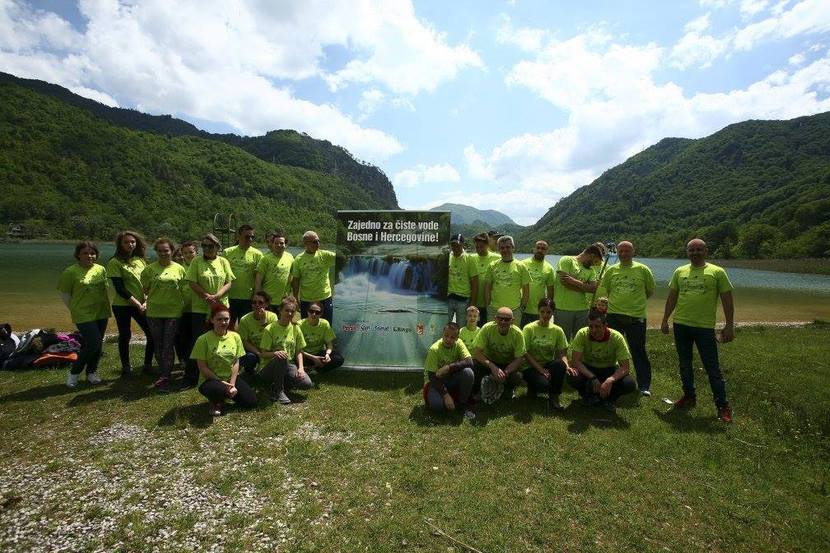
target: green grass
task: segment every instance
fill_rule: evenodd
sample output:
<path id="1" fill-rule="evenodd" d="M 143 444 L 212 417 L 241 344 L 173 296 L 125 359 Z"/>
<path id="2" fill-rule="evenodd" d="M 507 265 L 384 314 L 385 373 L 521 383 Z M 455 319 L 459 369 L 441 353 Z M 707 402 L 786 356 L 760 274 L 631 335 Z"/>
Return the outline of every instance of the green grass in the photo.
<path id="1" fill-rule="evenodd" d="M 680 395 L 675 353 L 669 337 L 650 332 L 649 346 L 655 371 L 652 399 L 624 398 L 615 415 L 573 404 L 562 414 L 547 414 L 542 399 L 531 401 L 522 392 L 516 401 L 479 408 L 476 423 L 427 414 L 422 404 L 420 374 L 339 372 L 319 378 L 320 386 L 290 407 L 273 406 L 263 399 L 257 409 L 246 412 L 229 409 L 226 415 L 212 422 L 202 398 L 193 390 L 167 396 L 153 394 L 150 379 L 116 380 L 117 353 L 107 344 L 103 386 L 65 389 L 63 370 L 0 373 L 0 549 L 8 552 L 41 549 L 96 550 L 204 550 L 216 542 L 228 550 L 461 552 L 463 548 L 433 530 L 426 522 L 481 551 L 827 551 L 830 546 L 829 456 L 828 325 L 804 328 L 739 329 L 737 341 L 720 349 L 736 420 L 729 428 L 717 421 L 704 373 L 698 371 L 699 403 L 689 414 L 671 412 L 660 398 Z M 576 395 L 569 389 L 563 397 L 567 405 Z"/>

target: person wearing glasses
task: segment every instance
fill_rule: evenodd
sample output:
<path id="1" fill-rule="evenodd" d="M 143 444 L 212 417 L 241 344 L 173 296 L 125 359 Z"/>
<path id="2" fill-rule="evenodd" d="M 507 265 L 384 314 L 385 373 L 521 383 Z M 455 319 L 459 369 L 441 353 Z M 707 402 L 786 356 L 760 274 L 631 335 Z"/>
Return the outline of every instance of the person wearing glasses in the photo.
<path id="1" fill-rule="evenodd" d="M 300 322 L 300 328 L 307 344 L 303 350 L 303 356 L 313 369 L 322 372 L 327 372 L 342 366 L 344 362 L 344 357 L 334 350 L 335 334 L 328 321 L 322 318 L 322 305 L 318 302 L 312 302 L 307 311 L 308 316 Z"/>
<path id="2" fill-rule="evenodd" d="M 524 337 L 521 330 L 514 323 L 514 314 L 510 307 L 500 307 L 496 313 L 495 320 L 487 323 L 481 328 L 473 344 L 474 371 L 476 378 L 474 390 L 480 389 L 482 378 L 489 377 L 494 381 L 504 386 L 503 398 L 509 399 L 513 397 L 513 389 L 523 381 L 520 371 L 525 359 L 526 348 Z"/>
<path id="3" fill-rule="evenodd" d="M 261 258 L 256 268 L 255 291 L 265 291 L 274 303 L 269 308 L 276 313 L 279 309 L 280 302 L 290 291 L 291 268 L 294 261 L 293 255 L 286 251 L 286 239 L 282 231 L 278 230 L 268 234 L 268 246 L 270 251 Z"/>
<path id="4" fill-rule="evenodd" d="M 260 260 L 263 256 L 262 252 L 253 245 L 255 238 L 255 231 L 251 225 L 243 224 L 237 230 L 237 244 L 224 250 L 223 255 L 229 262 L 236 279 L 232 283 L 228 293 L 231 318 L 231 326 L 236 325 L 242 316 L 251 311 L 252 296 L 254 289 L 256 269 Z"/>
<path id="5" fill-rule="evenodd" d="M 319 302 L 323 311 L 322 318 L 332 324 L 333 316 L 332 290 L 330 272 L 334 267 L 336 256 L 334 252 L 320 249 L 320 239 L 315 231 L 307 231 L 303 236 L 303 245 L 305 250 L 297 256 L 291 269 L 293 295 L 300 300 L 301 317 L 306 318 L 308 309 L 312 302 Z"/>
<path id="6" fill-rule="evenodd" d="M 253 309 L 239 320 L 238 332 L 241 336 L 246 353 L 239 361 L 244 375 L 253 375 L 259 361 L 260 351 L 259 347 L 265 327 L 277 320 L 277 315 L 269 309 L 271 298 L 266 292 L 260 291 L 254 293 L 251 303 Z"/>
<path id="7" fill-rule="evenodd" d="M 201 243 L 202 255 L 194 258 L 187 270 L 186 278 L 195 296 L 191 307 L 192 313 L 191 330 L 194 341 L 205 331 L 205 325 L 212 308 L 220 304 L 228 307 L 227 293 L 235 276 L 227 259 L 217 256 L 220 242 L 215 235 L 209 233 L 202 237 Z M 198 370 L 192 355 L 185 369 L 184 386 L 192 386 L 197 383 L 198 375 Z"/>
<path id="8" fill-rule="evenodd" d="M 305 340 L 299 325 L 292 322 L 297 306 L 296 299 L 289 295 L 280 301 L 277 321 L 270 324 L 265 328 L 260 344 L 260 357 L 266 364 L 259 374 L 263 380 L 272 386 L 271 400 L 285 405 L 292 403 L 285 390 L 296 389 L 306 390 L 312 387 L 313 383 L 304 369 L 304 357 L 302 351 L 306 344 Z"/>

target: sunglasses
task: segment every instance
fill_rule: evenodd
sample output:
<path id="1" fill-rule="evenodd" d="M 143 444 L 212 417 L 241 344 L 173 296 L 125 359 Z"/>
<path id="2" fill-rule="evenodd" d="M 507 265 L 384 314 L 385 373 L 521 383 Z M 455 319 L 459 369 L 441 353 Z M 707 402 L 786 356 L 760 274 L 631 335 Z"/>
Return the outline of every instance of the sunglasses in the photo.
<path id="1" fill-rule="evenodd" d="M 513 317 L 503 316 L 496 316 L 496 319 L 502 321 L 509 321 L 513 320 Z"/>
<path id="2" fill-rule="evenodd" d="M 319 315 L 323 312 L 319 310 L 308 310 L 308 313 L 311 315 Z"/>

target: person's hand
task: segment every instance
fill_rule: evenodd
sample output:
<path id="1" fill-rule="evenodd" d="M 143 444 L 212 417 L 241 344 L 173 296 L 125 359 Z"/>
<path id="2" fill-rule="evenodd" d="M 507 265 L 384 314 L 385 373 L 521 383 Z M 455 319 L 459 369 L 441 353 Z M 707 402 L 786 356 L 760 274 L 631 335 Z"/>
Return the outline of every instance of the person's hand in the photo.
<path id="1" fill-rule="evenodd" d="M 550 378 L 550 373 L 546 368 L 542 367 L 539 369 L 537 369 L 538 371 L 544 378 L 549 380 Z"/>
<path id="2" fill-rule="evenodd" d="M 310 360 L 311 358 L 312 363 L 315 367 L 319 367 L 322 366 L 323 362 L 322 358 L 318 356 L 314 355 L 310 355 Z"/>
<path id="3" fill-rule="evenodd" d="M 303 368 L 299 368 L 297 374 L 298 378 L 300 379 L 304 379 L 306 376 L 305 370 Z"/>
<path id="4" fill-rule="evenodd" d="M 613 377 L 608 377 L 599 387 L 598 394 L 599 392 L 600 397 L 604 399 L 608 397 L 611 391 L 613 384 L 615 381 Z"/>
<path id="5" fill-rule="evenodd" d="M 436 376 L 439 378 L 443 378 L 447 375 L 449 371 L 449 365 L 445 365 L 441 367 L 436 371 Z"/>
<path id="6" fill-rule="evenodd" d="M 274 354 L 275 358 L 282 359 L 289 359 L 288 353 L 283 350 L 279 350 L 281 351 L 275 351 Z"/>
<path id="7" fill-rule="evenodd" d="M 235 397 L 238 391 L 236 387 L 228 382 L 223 381 L 223 382 L 226 386 L 226 395 L 231 398 Z"/>
<path id="8" fill-rule="evenodd" d="M 455 405 L 453 400 L 450 394 L 449 393 L 445 393 L 444 397 L 443 395 L 443 400 L 445 408 L 449 411 L 453 411 L 455 409 Z"/>
<path id="9" fill-rule="evenodd" d="M 498 366 L 494 366 L 494 369 L 491 370 L 491 373 L 494 379 L 498 382 L 504 382 L 507 376 L 505 372 L 500 368 Z"/>
<path id="10" fill-rule="evenodd" d="M 322 359 L 323 364 L 326 364 L 331 362 L 331 357 L 329 353 L 325 353 Z"/>
<path id="11" fill-rule="evenodd" d="M 569 376 L 576 376 L 578 372 L 576 368 L 569 366 L 566 365 L 566 374 Z"/>
<path id="12" fill-rule="evenodd" d="M 570 275 L 561 271 L 559 274 L 560 280 L 564 284 L 569 284 L 573 286 L 581 286 L 583 282 Z"/>
<path id="13" fill-rule="evenodd" d="M 664 334 L 669 334 L 669 324 L 667 319 L 664 319 L 661 324 L 661 332 Z"/>
<path id="14" fill-rule="evenodd" d="M 596 394 L 599 393 L 600 388 L 600 384 L 599 379 L 595 378 L 590 381 L 590 385 L 592 392 L 592 393 Z"/>
<path id="15" fill-rule="evenodd" d="M 721 343 L 727 343 L 733 341 L 735 338 L 734 329 L 734 325 L 727 325 L 720 331 L 720 339 Z"/>

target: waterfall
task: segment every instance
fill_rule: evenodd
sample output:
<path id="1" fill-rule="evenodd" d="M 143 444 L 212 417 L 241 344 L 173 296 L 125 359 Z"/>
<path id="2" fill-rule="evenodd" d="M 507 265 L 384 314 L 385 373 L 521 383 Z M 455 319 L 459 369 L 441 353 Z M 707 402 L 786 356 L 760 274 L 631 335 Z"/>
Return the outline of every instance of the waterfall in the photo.
<path id="1" fill-rule="evenodd" d="M 367 274 L 372 281 L 381 289 L 422 293 L 437 293 L 438 284 L 434 283 L 432 277 L 437 267 L 436 261 L 431 259 L 414 262 L 404 258 L 393 258 L 391 262 L 379 257 L 365 256 L 352 256 L 344 270 L 341 278 L 362 274 Z"/>

